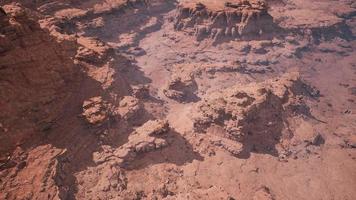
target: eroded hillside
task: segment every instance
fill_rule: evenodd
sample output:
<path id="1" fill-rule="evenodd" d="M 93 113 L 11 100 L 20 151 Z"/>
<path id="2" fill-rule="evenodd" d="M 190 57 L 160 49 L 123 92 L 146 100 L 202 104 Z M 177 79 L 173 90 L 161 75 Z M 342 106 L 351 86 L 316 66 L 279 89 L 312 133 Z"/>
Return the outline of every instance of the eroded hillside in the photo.
<path id="1" fill-rule="evenodd" d="M 228 1 L 206 0 L 136 0 L 46 1 L 4 0 L 0 4 L 0 199 L 240 199 L 244 200 L 281 199 L 354 199 L 356 183 L 356 139 L 355 132 L 356 58 L 355 54 L 356 4 L 350 0 L 335 1 L 277 0 L 236 0 Z"/>

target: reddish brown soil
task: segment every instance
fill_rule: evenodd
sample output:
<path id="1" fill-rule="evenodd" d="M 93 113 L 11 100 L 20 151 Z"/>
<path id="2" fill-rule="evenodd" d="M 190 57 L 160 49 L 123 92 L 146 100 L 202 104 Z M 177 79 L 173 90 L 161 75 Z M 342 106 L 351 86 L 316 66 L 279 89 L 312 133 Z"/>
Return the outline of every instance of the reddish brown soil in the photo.
<path id="1" fill-rule="evenodd" d="M 299 200 L 353 200 L 356 195 L 356 23 L 356 3 L 350 0 L 337 1 L 325 0 L 312 1 L 302 0 L 234 0 L 230 1 L 206 0 L 128 0 L 78 0 L 48 0 L 40 1 L 20 0 L 0 1 L 0 199 L 8 200 L 43 199 L 102 199 L 154 199 Z"/>

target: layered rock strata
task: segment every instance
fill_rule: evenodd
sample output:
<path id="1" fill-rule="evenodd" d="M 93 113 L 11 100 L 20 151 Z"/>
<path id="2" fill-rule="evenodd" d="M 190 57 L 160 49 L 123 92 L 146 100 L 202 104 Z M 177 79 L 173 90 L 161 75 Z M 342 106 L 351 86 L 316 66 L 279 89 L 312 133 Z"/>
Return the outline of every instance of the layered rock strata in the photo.
<path id="1" fill-rule="evenodd" d="M 201 3 L 196 3 L 194 7 L 191 3 L 186 3 L 183 1 L 178 8 L 178 12 L 175 23 L 176 30 L 187 29 L 193 29 L 198 41 L 210 37 L 217 41 L 226 37 L 231 38 L 243 38 L 256 37 L 273 32 L 277 30 L 277 26 L 274 24 L 272 16 L 268 13 L 266 2 L 261 0 L 255 0 L 251 1 L 242 1 L 226 2 L 221 10 L 208 7 Z"/>

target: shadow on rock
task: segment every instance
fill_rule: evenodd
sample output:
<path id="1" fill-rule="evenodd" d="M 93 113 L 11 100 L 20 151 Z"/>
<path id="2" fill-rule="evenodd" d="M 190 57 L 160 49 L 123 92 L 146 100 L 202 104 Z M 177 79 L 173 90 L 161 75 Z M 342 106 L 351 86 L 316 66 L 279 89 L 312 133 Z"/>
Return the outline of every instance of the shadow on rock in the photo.
<path id="1" fill-rule="evenodd" d="M 180 166 L 190 163 L 196 160 L 202 161 L 203 157 L 197 152 L 195 152 L 191 144 L 179 133 L 174 130 L 170 130 L 170 131 L 167 135 L 166 139 L 169 145 L 166 147 L 155 151 L 142 154 L 138 156 L 124 168 L 128 170 L 136 170 L 145 168 L 156 164 L 165 163 L 171 163 Z"/>
<path id="2" fill-rule="evenodd" d="M 262 104 L 258 108 L 251 110 L 245 118 L 242 130 L 243 136 L 237 140 L 243 144 L 243 149 L 237 157 L 245 159 L 249 158 L 251 152 L 263 154 L 269 154 L 273 156 L 278 156 L 278 152 L 275 147 L 280 141 L 282 135 L 282 131 L 285 130 L 285 124 L 288 124 L 285 119 L 282 103 L 280 99 L 276 96 L 270 94 L 270 99 Z"/>

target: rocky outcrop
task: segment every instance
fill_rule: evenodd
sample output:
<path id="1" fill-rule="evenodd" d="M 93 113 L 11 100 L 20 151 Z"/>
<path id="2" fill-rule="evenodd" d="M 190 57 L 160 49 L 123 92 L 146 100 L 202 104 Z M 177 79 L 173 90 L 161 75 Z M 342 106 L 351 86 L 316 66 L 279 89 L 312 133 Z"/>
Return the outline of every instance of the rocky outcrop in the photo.
<path id="1" fill-rule="evenodd" d="M 115 112 L 121 116 L 126 120 L 129 122 L 134 122 L 138 120 L 143 113 L 144 109 L 143 104 L 137 98 L 130 96 L 125 96 L 120 102 L 118 107 Z"/>
<path id="2" fill-rule="evenodd" d="M 143 125 L 135 130 L 129 137 L 129 142 L 124 145 L 122 149 L 127 149 L 123 152 L 126 152 L 126 150 L 129 150 L 129 152 L 126 156 L 122 156 L 125 158 L 131 154 L 130 152 L 134 152 L 138 154 L 152 151 L 156 149 L 160 149 L 167 146 L 168 145 L 167 141 L 159 137 L 163 136 L 168 133 L 169 129 L 169 125 L 167 121 L 156 120 L 152 121 L 152 120 L 147 122 Z"/>
<path id="3" fill-rule="evenodd" d="M 166 87 L 163 91 L 163 92 L 167 97 L 180 102 L 188 102 L 193 101 L 196 97 L 194 93 L 196 92 L 197 88 L 197 84 L 195 80 L 194 79 L 192 74 L 187 74 L 183 73 L 181 74 L 177 74 L 171 77 L 170 81 L 167 83 Z"/>
<path id="4" fill-rule="evenodd" d="M 99 97 L 93 97 L 83 102 L 83 112 L 82 114 L 83 116 L 89 124 L 94 125 L 101 125 L 108 120 L 110 120 L 109 117 L 112 117 L 114 114 L 111 107 L 109 103 L 103 100 L 102 97 L 98 96 Z"/>
<path id="5" fill-rule="evenodd" d="M 195 7 L 190 3 L 181 3 L 179 7 L 175 23 L 176 30 L 187 29 L 193 29 L 198 40 L 202 40 L 209 37 L 213 38 L 216 42 L 224 38 L 228 38 L 232 39 L 239 38 L 245 38 L 256 37 L 276 31 L 277 27 L 274 23 L 271 15 L 268 14 L 266 1 L 261 0 L 252 0 L 248 1 L 242 1 L 224 2 L 224 9 L 216 9 L 208 7 L 201 3 L 196 3 Z M 223 2 L 219 2 L 219 4 L 223 4 Z"/>
<path id="6" fill-rule="evenodd" d="M 43 30 L 37 22 L 36 15 L 28 10 L 16 5 L 8 5 L 3 7 L 7 15 L 2 14 L 0 17 L 0 103 L 1 109 L 0 118 L 0 122 L 6 131 L 0 130 L 0 152 L 8 150 L 30 138 L 35 134 L 42 133 L 46 133 L 52 127 L 59 116 L 67 99 L 71 95 L 71 91 L 75 86 L 78 69 L 71 58 L 76 54 L 76 46 L 74 41 L 59 41 L 51 36 L 47 31 Z"/>
<path id="7" fill-rule="evenodd" d="M 98 164 L 112 160 L 116 162 L 120 165 L 122 165 L 128 162 L 133 160 L 137 155 L 166 147 L 169 143 L 163 138 L 165 138 L 170 129 L 169 125 L 167 121 L 157 120 L 150 120 L 134 131 L 129 135 L 128 142 L 121 146 L 120 148 L 114 149 L 108 146 L 106 150 L 102 152 L 98 152 L 94 154 L 94 161 Z"/>
<path id="8" fill-rule="evenodd" d="M 150 94 L 149 93 L 149 85 L 139 85 L 135 86 L 132 86 L 132 90 L 133 96 L 139 99 L 144 99 L 149 98 Z"/>
<path id="9" fill-rule="evenodd" d="M 67 9 L 71 9 L 76 10 L 73 8 L 73 4 L 79 7 L 88 2 L 85 0 L 79 0 L 75 1 L 69 0 L 60 0 L 62 1 L 54 0 L 43 0 L 39 1 L 25 0 L 3 0 L 0 4 L 7 4 L 15 2 L 21 3 L 24 6 L 33 9 L 38 9 L 41 13 L 46 14 L 52 14 L 58 11 L 63 11 Z M 93 1 L 88 5 L 93 5 L 92 9 L 88 9 L 88 12 L 92 13 L 105 14 L 113 12 L 123 8 L 132 8 L 140 5 L 147 2 L 147 0 L 106 0 L 104 1 Z M 69 17 L 70 15 L 66 16 Z"/>
<path id="10" fill-rule="evenodd" d="M 84 193 L 77 196 L 77 198 L 82 199 L 89 199 L 93 196 L 99 199 L 112 199 L 117 198 L 123 194 L 127 188 L 128 184 L 128 179 L 126 176 L 126 172 L 118 165 L 114 162 L 108 162 L 108 163 L 100 165 L 99 166 L 90 168 L 87 170 L 79 173 L 78 176 L 84 179 L 91 180 L 91 182 L 85 181 L 81 184 L 77 186 L 80 191 L 85 191 Z"/>
<path id="11" fill-rule="evenodd" d="M 83 171 L 78 174 L 78 181 L 85 180 L 77 187 L 81 191 L 85 191 L 77 198 L 84 199 L 90 198 L 94 195 L 99 198 L 104 199 L 111 199 L 115 197 L 120 197 L 125 196 L 125 192 L 127 192 L 128 182 L 126 175 L 125 167 L 135 160 L 140 155 L 167 147 L 169 143 L 165 140 L 169 135 L 170 128 L 168 122 L 163 120 L 150 120 L 129 134 L 128 140 L 125 144 L 117 148 L 105 145 L 101 146 L 101 150 L 93 153 L 93 161 L 95 162 L 95 166 Z"/>
<path id="12" fill-rule="evenodd" d="M 136 6 L 146 5 L 148 2 L 148 0 L 133 0 L 123 1 L 111 0 L 107 0 L 102 3 L 99 3 L 94 6 L 93 11 L 93 12 L 97 14 L 97 13 L 104 14 L 113 12 L 128 8 L 133 8 Z"/>
<path id="13" fill-rule="evenodd" d="M 290 116 L 301 115 L 311 117 L 307 107 L 302 99 L 305 97 L 309 98 L 318 96 L 318 92 L 314 89 L 308 86 L 299 79 L 298 74 L 293 73 L 274 80 L 269 80 L 262 83 L 231 87 L 223 91 L 214 93 L 209 97 L 203 100 L 196 108 L 197 115 L 194 116 L 194 129 L 198 132 L 204 132 L 210 127 L 214 126 L 221 127 L 224 133 L 223 136 L 224 139 L 212 142 L 236 155 L 238 150 L 245 151 L 245 146 L 247 145 L 257 151 L 265 151 L 273 154 L 277 153 L 274 147 L 284 137 L 283 132 L 292 127 L 286 127 L 286 124 L 290 124 L 286 121 Z M 231 148 L 231 140 L 241 142 L 244 146 L 243 148 L 235 147 Z"/>
<path id="14" fill-rule="evenodd" d="M 1 179 L 0 190 L 5 192 L 0 192 L 0 199 L 45 199 L 54 200 L 59 199 L 59 189 L 53 178 L 57 173 L 55 168 L 59 165 L 57 158 L 61 155 L 65 153 L 65 151 L 54 147 L 50 145 L 43 145 L 35 148 L 29 153 L 18 147 L 11 156 L 8 163 L 16 167 L 13 167 L 4 169 L 3 166 L 0 166 L 0 177 Z"/>

